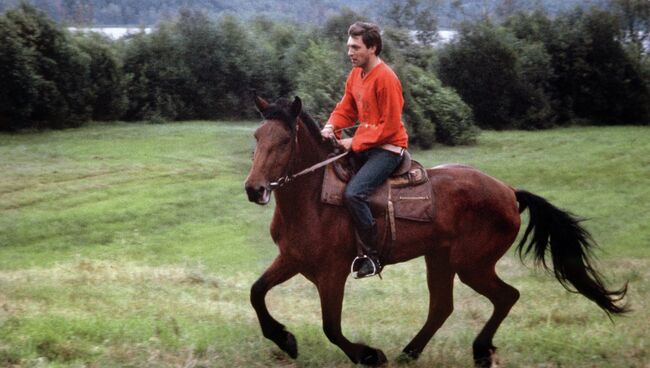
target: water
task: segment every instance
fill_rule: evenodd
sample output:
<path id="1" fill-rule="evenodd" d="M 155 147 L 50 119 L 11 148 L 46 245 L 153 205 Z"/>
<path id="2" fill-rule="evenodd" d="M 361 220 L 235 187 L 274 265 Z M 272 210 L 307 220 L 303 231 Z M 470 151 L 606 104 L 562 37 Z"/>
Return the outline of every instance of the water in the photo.
<path id="1" fill-rule="evenodd" d="M 92 32 L 99 33 L 108 37 L 114 40 L 116 40 L 126 36 L 130 36 L 144 32 L 144 33 L 148 34 L 152 32 L 153 28 L 149 27 L 68 27 L 68 30 L 72 32 L 78 32 L 87 33 Z"/>

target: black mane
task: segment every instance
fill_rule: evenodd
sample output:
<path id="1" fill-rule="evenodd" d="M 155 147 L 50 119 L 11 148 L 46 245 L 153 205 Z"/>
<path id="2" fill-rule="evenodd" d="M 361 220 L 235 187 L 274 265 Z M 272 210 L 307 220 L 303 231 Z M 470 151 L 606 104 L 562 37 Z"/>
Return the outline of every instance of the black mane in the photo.
<path id="1" fill-rule="evenodd" d="M 321 132 L 321 126 L 313 119 L 311 115 L 304 111 L 302 111 L 300 115 L 300 117 L 303 122 L 306 126 L 312 135 L 317 138 L 320 139 L 321 135 L 320 130 Z"/>
<path id="2" fill-rule="evenodd" d="M 261 111 L 262 117 L 266 120 L 279 120 L 285 123 L 291 130 L 295 129 L 296 121 L 291 115 L 290 110 L 291 102 L 286 99 L 282 98 L 277 100 L 274 104 L 270 104 L 262 113 Z M 320 132 L 321 128 L 319 124 L 312 118 L 310 114 L 303 110 L 299 115 L 300 118 L 307 128 L 313 137 L 320 139 Z"/>
<path id="3" fill-rule="evenodd" d="M 279 120 L 285 123 L 289 128 L 293 130 L 295 126 L 295 120 L 289 112 L 290 110 L 290 102 L 285 99 L 278 99 L 275 104 L 270 104 L 267 108 L 260 112 L 262 116 L 265 120 Z"/>

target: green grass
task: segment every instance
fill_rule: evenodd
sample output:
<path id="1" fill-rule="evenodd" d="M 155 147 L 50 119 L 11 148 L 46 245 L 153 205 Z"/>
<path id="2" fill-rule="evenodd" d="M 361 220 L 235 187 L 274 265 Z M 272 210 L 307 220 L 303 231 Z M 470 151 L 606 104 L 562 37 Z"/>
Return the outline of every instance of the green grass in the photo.
<path id="1" fill-rule="evenodd" d="M 80 129 L 29 134 L 0 135 L 0 288 L 0 366 L 25 367 L 269 367 L 348 367 L 351 363 L 322 333 L 317 292 L 303 277 L 297 277 L 273 290 L 266 298 L 271 312 L 297 336 L 300 355 L 295 363 L 262 336 L 248 298 L 249 287 L 278 252 L 267 233 L 273 208 L 248 204 L 242 186 L 250 164 L 255 123 L 189 122 L 158 125 L 94 124 Z M 507 282 L 520 289 L 522 296 L 496 335 L 502 366 L 516 367 L 649 367 L 647 330 L 650 324 L 650 213 L 650 127 L 588 127 L 535 132 L 484 132 L 475 147 L 438 147 L 430 151 L 415 151 L 414 156 L 427 167 L 451 161 L 473 165 L 513 186 L 530 190 L 589 220 L 584 223 L 601 245 L 598 267 L 614 286 L 630 280 L 629 300 L 635 312 L 611 323 L 595 305 L 578 295 L 566 292 L 552 276 L 523 264 L 511 253 L 498 263 L 498 271 Z M 428 300 L 422 259 L 386 268 L 383 281 L 374 279 L 348 282 L 343 315 L 343 332 L 352 340 L 361 340 L 384 350 L 395 367 L 395 358 L 425 321 Z M 454 312 L 413 367 L 471 367 L 471 342 L 491 312 L 490 303 L 457 281 Z"/>

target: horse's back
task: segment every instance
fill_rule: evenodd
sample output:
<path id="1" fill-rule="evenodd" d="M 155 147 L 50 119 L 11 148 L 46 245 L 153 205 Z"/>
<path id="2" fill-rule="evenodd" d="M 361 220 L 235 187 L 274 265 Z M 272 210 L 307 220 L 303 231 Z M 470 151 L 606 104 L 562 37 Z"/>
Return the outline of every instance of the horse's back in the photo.
<path id="1" fill-rule="evenodd" d="M 447 234 L 454 239 L 460 236 L 466 238 L 465 242 L 471 242 L 473 237 L 478 236 L 486 231 L 503 234 L 502 242 L 506 243 L 514 241 L 520 225 L 519 211 L 514 189 L 501 181 L 486 174 L 475 168 L 466 165 L 454 164 L 443 164 L 427 170 L 434 194 L 435 212 L 435 225 L 438 230 Z"/>
<path id="2" fill-rule="evenodd" d="M 499 180 L 473 167 L 466 165 L 452 163 L 454 164 L 445 164 L 436 166 L 427 170 L 428 175 L 430 180 L 433 184 L 435 189 L 458 191 L 468 190 L 477 199 L 485 200 L 484 194 L 489 194 L 500 198 L 492 198 L 516 203 L 515 192 L 513 188 Z"/>

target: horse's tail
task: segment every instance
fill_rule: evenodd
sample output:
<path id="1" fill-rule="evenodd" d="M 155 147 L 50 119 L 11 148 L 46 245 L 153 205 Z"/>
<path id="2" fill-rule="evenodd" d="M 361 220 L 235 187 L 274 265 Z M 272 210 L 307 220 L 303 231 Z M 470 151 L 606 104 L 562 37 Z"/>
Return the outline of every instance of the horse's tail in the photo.
<path id="1" fill-rule="evenodd" d="M 560 210 L 543 198 L 526 191 L 517 190 L 515 194 L 520 206 L 520 213 L 529 208 L 529 222 L 522 239 L 518 245 L 517 250 L 521 258 L 532 251 L 537 264 L 542 264 L 546 270 L 550 269 L 545 259 L 546 252 L 550 244 L 550 252 L 555 276 L 558 280 L 567 290 L 580 293 L 594 302 L 608 314 L 620 314 L 629 311 L 626 305 L 620 305 L 627 292 L 627 284 L 619 290 L 610 291 L 604 285 L 601 275 L 591 265 L 591 251 L 596 245 L 589 232 L 580 225 L 580 220 L 570 213 Z"/>

